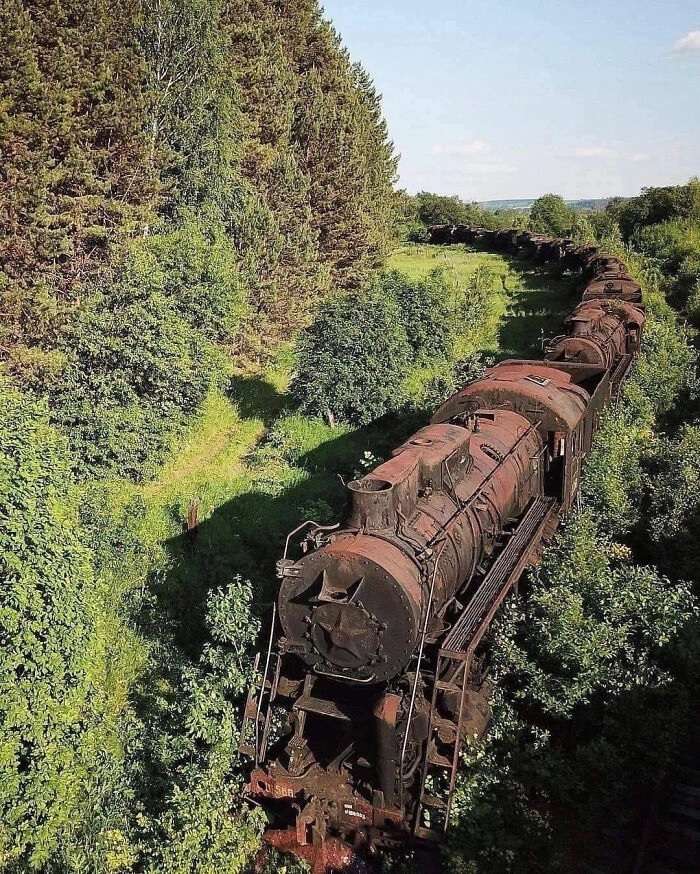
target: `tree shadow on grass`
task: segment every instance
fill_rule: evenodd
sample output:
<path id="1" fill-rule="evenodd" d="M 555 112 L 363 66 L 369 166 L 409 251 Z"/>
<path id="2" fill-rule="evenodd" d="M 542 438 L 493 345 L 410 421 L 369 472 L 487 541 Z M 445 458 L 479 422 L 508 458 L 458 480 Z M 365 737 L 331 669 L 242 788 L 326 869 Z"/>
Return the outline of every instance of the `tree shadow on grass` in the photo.
<path id="1" fill-rule="evenodd" d="M 545 272 L 542 268 L 533 267 L 530 263 L 511 258 L 510 267 L 517 274 L 518 288 L 510 294 L 507 311 L 499 328 L 499 342 L 503 358 L 515 357 L 532 358 L 542 357 L 543 341 L 552 338 L 561 332 L 564 319 L 580 300 L 580 278 L 576 276 L 562 276 Z"/>
<path id="2" fill-rule="evenodd" d="M 384 458 L 411 433 L 426 423 L 432 409 L 419 413 L 403 411 L 385 417 L 364 428 L 327 439 L 313 450 L 290 461 L 283 447 L 258 469 L 253 465 L 241 486 L 246 490 L 231 497 L 198 525 L 194 540 L 184 533 L 166 542 L 170 560 L 169 569 L 153 581 L 158 599 L 174 628 L 177 643 L 195 656 L 205 638 L 203 623 L 208 590 L 226 585 L 238 573 L 253 582 L 255 609 L 264 613 L 276 594 L 275 562 L 281 557 L 287 533 L 310 517 L 322 523 L 342 520 L 347 492 L 342 483 L 352 478 L 365 451 Z M 578 278 L 551 278 L 541 269 L 511 258 L 511 267 L 518 275 L 519 289 L 511 294 L 509 309 L 501 326 L 500 340 L 503 351 L 498 357 L 541 357 L 541 331 L 551 338 L 560 328 L 562 319 L 578 301 Z M 288 398 L 266 379 L 256 376 L 238 376 L 231 381 L 230 394 L 244 418 L 262 419 L 267 427 L 291 407 Z"/>
<path id="3" fill-rule="evenodd" d="M 290 408 L 290 401 L 288 395 L 282 393 L 269 381 L 259 376 L 236 376 L 231 379 L 227 393 L 230 398 L 237 406 L 242 417 L 248 419 L 261 419 L 266 427 L 270 426 L 278 416 Z"/>
<path id="4" fill-rule="evenodd" d="M 263 470 L 258 481 L 253 477 L 252 486 L 224 503 L 199 524 L 194 538 L 185 533 L 165 541 L 170 560 L 168 569 L 151 580 L 157 599 L 179 646 L 196 658 L 206 637 L 204 622 L 207 594 L 211 590 L 228 584 L 237 573 L 252 581 L 254 608 L 261 616 L 269 609 L 277 591 L 275 564 L 282 555 L 287 534 L 308 518 L 323 523 L 341 522 L 348 493 L 343 484 L 352 479 L 365 452 L 383 459 L 423 422 L 414 415 L 393 415 L 384 417 L 366 428 L 332 437 L 294 461 L 292 467 L 280 456 L 279 471 L 273 466 L 274 480 Z"/>

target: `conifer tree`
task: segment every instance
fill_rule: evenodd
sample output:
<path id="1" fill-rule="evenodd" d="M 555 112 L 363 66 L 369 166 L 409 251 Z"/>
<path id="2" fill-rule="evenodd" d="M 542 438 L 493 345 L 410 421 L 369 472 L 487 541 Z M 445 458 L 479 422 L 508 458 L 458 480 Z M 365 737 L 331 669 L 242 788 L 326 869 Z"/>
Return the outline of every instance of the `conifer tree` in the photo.
<path id="1" fill-rule="evenodd" d="M 292 138 L 298 82 L 298 76 L 285 41 L 285 19 L 276 4 L 257 0 L 229 0 L 226 11 L 230 37 L 230 65 L 236 76 L 244 121 L 245 136 L 242 152 L 242 172 L 255 190 L 264 222 L 264 236 L 257 247 L 256 280 L 252 289 L 253 314 L 258 322 L 262 316 L 268 329 L 287 330 L 303 323 L 310 302 L 328 290 L 327 274 L 319 254 L 316 231 L 313 226 L 309 193 L 310 181 L 299 165 Z"/>
<path id="2" fill-rule="evenodd" d="M 76 302 L 80 282 L 99 271 L 109 257 L 109 245 L 122 234 L 135 233 L 147 220 L 158 200 L 158 180 L 146 161 L 147 144 L 143 128 L 142 56 L 127 25 L 136 15 L 132 0 L 117 0 L 109 6 L 97 0 L 10 0 L 4 5 L 0 25 L 8 51 L 0 52 L 0 147 L 3 157 L 0 209 L 4 224 L 0 248 L 0 292 L 4 316 L 2 334 L 4 350 L 19 371 L 32 355 L 25 347 L 36 347 L 55 327 L 57 313 Z"/>

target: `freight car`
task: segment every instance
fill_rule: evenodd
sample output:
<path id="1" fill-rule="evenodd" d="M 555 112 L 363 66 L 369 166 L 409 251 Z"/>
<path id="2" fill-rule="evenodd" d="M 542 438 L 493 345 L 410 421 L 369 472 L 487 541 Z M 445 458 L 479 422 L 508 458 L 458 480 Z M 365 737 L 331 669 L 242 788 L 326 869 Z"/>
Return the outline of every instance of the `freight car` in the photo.
<path id="1" fill-rule="evenodd" d="M 505 360 L 459 390 L 434 413 L 431 423 L 417 432 L 371 473 L 347 485 L 349 510 L 341 527 L 306 522 L 289 535 L 278 569 L 280 584 L 267 647 L 256 661 L 256 678 L 246 701 L 240 749 L 255 760 L 248 788 L 251 798 L 268 806 L 277 827 L 266 834 L 269 843 L 307 858 L 318 872 L 344 867 L 357 854 L 381 846 L 439 840 L 448 826 L 461 746 L 466 736 L 478 736 L 487 728 L 490 686 L 480 644 L 497 610 L 577 497 L 583 464 L 605 405 L 615 398 L 639 348 L 644 322 L 644 308 L 628 298 L 595 295 L 601 275 L 629 276 L 623 263 L 567 241 L 510 231 L 503 233 L 441 226 L 430 238 L 488 240 L 490 245 L 525 251 L 550 263 L 573 257 L 586 282 L 583 301 L 566 320 L 564 333 L 549 344 L 544 361 Z"/>

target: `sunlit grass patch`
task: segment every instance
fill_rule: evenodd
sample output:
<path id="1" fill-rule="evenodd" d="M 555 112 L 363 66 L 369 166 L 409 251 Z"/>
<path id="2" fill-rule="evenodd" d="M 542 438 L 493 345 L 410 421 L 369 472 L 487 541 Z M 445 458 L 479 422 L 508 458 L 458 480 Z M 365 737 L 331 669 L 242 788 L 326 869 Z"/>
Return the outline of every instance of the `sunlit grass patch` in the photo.
<path id="1" fill-rule="evenodd" d="M 433 269 L 444 268 L 458 280 L 468 279 L 478 267 L 488 267 L 498 275 L 509 272 L 509 265 L 505 258 L 498 254 L 471 250 L 464 246 L 442 246 L 422 244 L 403 244 L 388 258 L 387 268 L 398 270 L 413 278 L 425 277 Z"/>

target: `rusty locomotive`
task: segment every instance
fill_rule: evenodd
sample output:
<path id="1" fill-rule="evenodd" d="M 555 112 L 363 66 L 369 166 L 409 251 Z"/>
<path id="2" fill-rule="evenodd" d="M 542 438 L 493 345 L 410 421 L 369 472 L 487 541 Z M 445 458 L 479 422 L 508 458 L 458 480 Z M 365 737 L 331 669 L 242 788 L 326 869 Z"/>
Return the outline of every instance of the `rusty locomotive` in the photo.
<path id="1" fill-rule="evenodd" d="M 255 759 L 248 788 L 250 798 L 267 804 L 277 827 L 267 833 L 267 842 L 308 859 L 317 871 L 342 868 L 357 854 L 378 847 L 439 840 L 448 826 L 460 752 L 464 739 L 482 735 L 488 723 L 489 680 L 482 653 L 482 640 L 498 608 L 577 498 L 581 471 L 604 406 L 614 400 L 639 348 L 645 319 L 640 289 L 621 260 L 591 247 L 527 232 L 437 225 L 429 234 L 436 243 L 474 242 L 580 272 L 583 280 L 582 301 L 565 321 L 565 332 L 548 343 L 543 360 L 504 360 L 454 394 L 435 412 L 429 425 L 418 431 L 372 472 L 347 485 L 350 508 L 342 526 L 321 526 L 309 521 L 289 535 L 277 572 L 281 581 L 267 648 L 259 656 L 245 708 L 240 750 Z"/>

